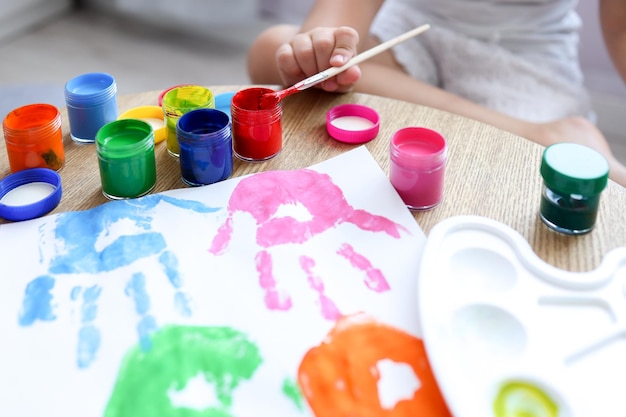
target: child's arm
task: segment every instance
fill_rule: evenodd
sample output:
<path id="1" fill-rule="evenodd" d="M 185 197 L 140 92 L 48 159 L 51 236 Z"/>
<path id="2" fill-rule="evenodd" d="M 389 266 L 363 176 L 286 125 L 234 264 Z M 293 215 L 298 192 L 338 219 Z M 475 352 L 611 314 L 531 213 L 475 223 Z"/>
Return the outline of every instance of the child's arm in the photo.
<path id="1" fill-rule="evenodd" d="M 626 2 L 623 0 L 600 0 L 600 21 L 603 35 L 606 46 L 613 63 L 617 71 L 626 83 Z"/>

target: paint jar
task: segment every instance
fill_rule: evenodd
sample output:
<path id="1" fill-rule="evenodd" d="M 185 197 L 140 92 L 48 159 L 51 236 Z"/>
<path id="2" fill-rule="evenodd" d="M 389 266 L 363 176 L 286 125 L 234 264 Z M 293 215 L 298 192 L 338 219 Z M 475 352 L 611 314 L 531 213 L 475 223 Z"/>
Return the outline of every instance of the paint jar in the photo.
<path id="1" fill-rule="evenodd" d="M 10 169 L 14 173 L 25 169 L 36 168 L 46 168 L 58 170 L 64 165 L 65 158 L 62 134 L 62 124 L 60 112 L 55 106 L 48 104 L 30 104 L 12 110 L 5 118 L 3 122 L 3 129 Z"/>
<path id="2" fill-rule="evenodd" d="M 179 157 L 179 146 L 177 138 L 176 126 L 181 116 L 193 110 L 203 108 L 214 108 L 214 97 L 212 91 L 207 88 L 196 85 L 181 85 L 169 89 L 164 95 L 162 101 L 162 106 L 165 122 L 167 129 L 166 144 L 169 155 Z"/>
<path id="3" fill-rule="evenodd" d="M 123 199 L 139 197 L 148 193 L 153 189 L 156 183 L 156 165 L 154 147 L 154 134 L 151 125 L 144 121 L 136 119 L 120 119 L 107 124 L 98 131 L 96 137 L 96 147 L 103 194 L 110 199 Z"/>
<path id="4" fill-rule="evenodd" d="M 117 86 L 113 76 L 106 73 L 88 73 L 77 76 L 65 84 L 65 98 L 70 128 L 70 136 L 77 143 L 90 143 L 95 141 L 96 134 L 102 126 L 117 119 L 118 115 L 117 98 Z"/>
<path id="5" fill-rule="evenodd" d="M 261 98 L 264 94 L 275 92 L 268 88 L 255 87 L 238 91 L 233 97 L 231 107 L 233 145 L 235 156 L 245 161 L 261 161 L 269 159 L 277 155 L 282 150 L 282 106 L 280 102 L 274 104 L 269 108 L 261 108 Z"/>
<path id="6" fill-rule="evenodd" d="M 412 210 L 425 210 L 433 208 L 441 202 L 443 192 L 445 165 L 447 158 L 447 146 L 444 137 L 439 133 L 431 129 L 420 127 L 408 127 L 398 130 L 393 136 L 390 143 L 390 181 L 408 208 Z"/>
<path id="7" fill-rule="evenodd" d="M 598 152 L 588 147 L 573 143 L 559 143 L 547 147 L 543 153 L 540 171 L 544 183 L 542 193 L 540 207 L 540 216 L 544 224 L 555 231 L 570 235 L 576 235 L 590 232 L 594 227 L 598 212 L 601 193 L 608 183 L 609 166 L 607 160 Z"/>
<path id="8" fill-rule="evenodd" d="M 182 180 L 188 185 L 195 186 L 210 184 L 226 179 L 232 174 L 233 160 L 231 126 L 228 114 L 216 109 L 198 109 L 182 115 L 177 125 L 177 134 L 180 151 L 179 156 Z"/>

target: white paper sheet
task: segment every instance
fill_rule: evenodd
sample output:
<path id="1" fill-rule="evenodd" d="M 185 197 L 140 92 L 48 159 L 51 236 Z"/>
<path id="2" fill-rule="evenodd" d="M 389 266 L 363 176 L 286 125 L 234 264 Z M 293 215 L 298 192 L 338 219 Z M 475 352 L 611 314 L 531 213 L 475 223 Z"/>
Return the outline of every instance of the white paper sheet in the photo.
<path id="1" fill-rule="evenodd" d="M 331 340 L 329 333 L 364 316 L 415 341 L 419 335 L 415 302 L 417 273 L 424 234 L 370 154 L 361 147 L 306 170 L 267 172 L 203 187 L 182 189 L 132 200 L 111 202 L 87 211 L 63 213 L 26 222 L 0 225 L 0 416 L 57 416 L 61 417 L 118 416 L 291 416 L 317 414 L 312 384 L 328 378 L 339 392 L 344 381 L 304 372 L 303 357 Z M 394 408 L 402 398 L 415 398 L 426 381 L 403 367 L 385 352 L 374 374 L 381 407 Z M 360 366 L 359 355 L 371 347 L 354 345 L 354 370 Z M 400 367 L 390 372 L 389 360 Z M 385 380 L 384 373 L 396 375 Z"/>

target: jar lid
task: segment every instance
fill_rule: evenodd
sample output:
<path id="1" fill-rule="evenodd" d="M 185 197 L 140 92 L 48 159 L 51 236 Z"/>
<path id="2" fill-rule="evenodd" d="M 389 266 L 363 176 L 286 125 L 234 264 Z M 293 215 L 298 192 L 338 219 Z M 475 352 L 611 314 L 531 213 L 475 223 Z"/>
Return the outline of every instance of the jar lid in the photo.
<path id="1" fill-rule="evenodd" d="M 56 171 L 46 168 L 33 168 L 16 172 L 5 177 L 0 183 L 0 217 L 10 221 L 19 221 L 28 220 L 42 216 L 54 209 L 60 201 L 62 193 L 61 178 Z"/>
<path id="2" fill-rule="evenodd" d="M 589 147 L 573 143 L 558 143 L 547 147 L 543 153 L 540 171 L 546 186 L 553 190 L 564 194 L 587 195 L 597 195 L 607 186 L 609 167 L 607 160 L 598 152 Z"/>
<path id="3" fill-rule="evenodd" d="M 234 91 L 230 92 L 227 92 L 216 95 L 214 99 L 215 101 L 215 108 L 227 114 L 231 119 L 231 103 L 235 93 Z"/>
<path id="4" fill-rule="evenodd" d="M 355 104 L 343 104 L 332 108 L 327 112 L 326 121 L 327 133 L 337 141 L 353 144 L 360 144 L 370 141 L 376 137 L 379 131 L 380 125 L 380 118 L 378 113 L 372 108 L 366 106 Z"/>
<path id="5" fill-rule="evenodd" d="M 167 133 L 167 127 L 165 124 L 163 111 L 162 107 L 156 106 L 149 105 L 145 106 L 139 106 L 128 110 L 119 115 L 118 119 L 137 119 L 142 120 L 151 125 L 154 131 L 154 143 L 159 143 L 166 139 Z"/>

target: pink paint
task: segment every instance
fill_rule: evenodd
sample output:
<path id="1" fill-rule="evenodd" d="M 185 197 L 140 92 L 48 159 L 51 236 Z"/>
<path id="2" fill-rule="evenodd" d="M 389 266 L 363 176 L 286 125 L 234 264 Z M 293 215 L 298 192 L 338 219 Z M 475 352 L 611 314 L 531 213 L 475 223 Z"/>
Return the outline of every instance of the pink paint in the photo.
<path id="1" fill-rule="evenodd" d="M 282 244 L 301 244 L 316 235 L 344 223 L 350 223 L 366 231 L 385 233 L 395 238 L 399 238 L 403 227 L 384 217 L 375 215 L 362 210 L 356 210 L 347 203 L 340 188 L 334 184 L 329 176 L 313 170 L 305 169 L 294 171 L 271 171 L 259 173 L 241 180 L 233 192 L 228 204 L 228 218 L 225 225 L 220 228 L 211 248 L 212 253 L 220 253 L 227 247 L 233 227 L 230 223 L 235 212 L 249 213 L 255 219 L 258 226 L 256 234 L 256 243 L 265 248 Z M 274 217 L 281 206 L 300 204 L 310 212 L 311 219 L 303 222 L 291 217 Z"/>
<path id="2" fill-rule="evenodd" d="M 221 254 L 226 248 L 229 242 L 232 231 L 232 217 L 229 217 L 223 225 L 219 228 L 210 248 L 209 251 L 214 254 Z"/>
<path id="3" fill-rule="evenodd" d="M 333 321 L 337 320 L 342 317 L 342 315 L 335 303 L 335 302 L 325 295 L 325 288 L 321 277 L 314 275 L 313 268 L 315 265 L 315 261 L 311 258 L 307 256 L 302 256 L 300 259 L 300 263 L 303 270 L 307 273 L 309 285 L 318 293 L 318 302 L 319 300 L 322 315 L 325 319 Z"/>
<path id="4" fill-rule="evenodd" d="M 366 273 L 365 283 L 368 288 L 374 291 L 379 292 L 389 291 L 390 287 L 382 272 L 378 269 L 374 268 L 369 260 L 361 254 L 356 253 L 351 245 L 344 243 L 337 253 L 345 258 L 356 268 Z"/>
<path id="5" fill-rule="evenodd" d="M 260 247 L 266 249 L 285 244 L 303 244 L 315 236 L 344 224 L 351 224 L 362 230 L 374 233 L 383 233 L 397 239 L 401 237 L 401 231 L 407 232 L 404 227 L 382 216 L 375 215 L 364 210 L 354 209 L 346 200 L 341 189 L 333 183 L 329 175 L 308 169 L 292 171 L 271 171 L 259 173 L 242 179 L 233 190 L 228 205 L 228 217 L 218 230 L 210 247 L 210 252 L 217 255 L 224 253 L 227 249 L 233 233 L 233 219 L 236 212 L 247 213 L 253 217 L 257 225 L 255 240 Z M 288 310 L 292 305 L 290 297 L 280 292 L 272 271 L 272 259 L 269 250 L 261 250 L 256 257 L 260 286 L 266 291 L 265 302 L 268 308 L 274 310 Z M 337 254 L 349 260 L 352 266 L 366 273 L 365 284 L 371 289 L 379 292 L 388 290 L 389 286 L 381 271 L 373 267 L 368 259 L 357 254 L 347 242 Z M 324 293 L 323 283 L 320 277 L 315 277 L 312 271 L 315 262 L 311 257 L 303 256 L 300 267 L 306 272 L 312 289 L 318 293 L 324 318 L 339 317 L 341 313 L 335 304 Z M 297 205 L 306 209 L 309 215 L 307 220 L 303 221 L 290 216 L 278 216 L 279 208 L 288 205 Z"/>
<path id="6" fill-rule="evenodd" d="M 410 127 L 398 130 L 392 138 L 390 146 L 390 181 L 408 208 L 415 210 L 426 210 L 434 207 L 441 201 L 443 193 L 445 165 L 447 158 L 447 148 L 445 140 L 441 134 L 430 129 L 417 127 Z"/>
<path id="7" fill-rule="evenodd" d="M 292 305 L 291 297 L 280 292 L 276 287 L 276 282 L 273 276 L 272 269 L 272 262 L 271 255 L 266 251 L 262 251 L 257 254 L 256 259 L 257 270 L 259 274 L 259 284 L 266 292 L 264 299 L 267 308 L 271 310 L 289 310 Z"/>

